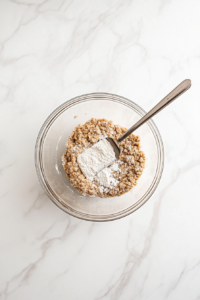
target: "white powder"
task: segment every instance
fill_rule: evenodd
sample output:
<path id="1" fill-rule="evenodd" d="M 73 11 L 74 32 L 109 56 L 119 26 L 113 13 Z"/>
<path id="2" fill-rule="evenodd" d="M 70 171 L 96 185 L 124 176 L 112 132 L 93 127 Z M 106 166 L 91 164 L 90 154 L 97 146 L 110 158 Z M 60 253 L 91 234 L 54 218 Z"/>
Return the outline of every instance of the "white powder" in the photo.
<path id="1" fill-rule="evenodd" d="M 114 162 L 112 166 L 110 168 L 106 168 L 104 169 L 96 175 L 95 179 L 101 186 L 111 188 L 111 189 L 116 186 L 117 186 L 118 182 L 118 180 L 113 177 L 112 173 L 115 171 L 121 171 L 118 167 L 118 162 Z"/>
<path id="2" fill-rule="evenodd" d="M 103 139 L 82 153 L 78 155 L 78 157 L 77 161 L 83 173 L 86 177 L 88 180 L 93 181 L 94 176 L 102 169 L 109 165 L 110 164 L 115 160 L 115 153 L 112 147 L 109 142 L 105 139 Z"/>

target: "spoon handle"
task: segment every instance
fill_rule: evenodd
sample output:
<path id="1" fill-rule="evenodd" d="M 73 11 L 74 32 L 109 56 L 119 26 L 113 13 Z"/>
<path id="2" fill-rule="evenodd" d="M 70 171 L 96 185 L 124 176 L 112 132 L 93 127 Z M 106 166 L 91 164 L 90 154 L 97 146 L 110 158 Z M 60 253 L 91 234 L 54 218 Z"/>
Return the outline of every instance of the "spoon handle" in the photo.
<path id="1" fill-rule="evenodd" d="M 116 141 L 120 143 L 122 141 L 134 131 L 142 125 L 168 105 L 178 97 L 185 92 L 191 87 L 191 80 L 187 79 L 183 81 L 174 89 L 164 98 L 154 107 L 143 117 L 134 125 L 125 132 L 125 133 Z"/>

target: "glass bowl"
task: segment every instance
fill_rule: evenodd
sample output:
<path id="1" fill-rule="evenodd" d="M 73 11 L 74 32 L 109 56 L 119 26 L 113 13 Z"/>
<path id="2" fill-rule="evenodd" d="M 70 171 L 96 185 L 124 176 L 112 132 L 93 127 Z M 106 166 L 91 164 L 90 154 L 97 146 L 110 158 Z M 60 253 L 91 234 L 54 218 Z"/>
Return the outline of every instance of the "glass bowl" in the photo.
<path id="1" fill-rule="evenodd" d="M 164 153 L 162 140 L 158 130 L 154 122 L 150 120 L 138 129 L 135 134 L 140 136 L 142 149 L 146 156 L 146 165 L 142 175 L 139 179 L 137 186 L 127 193 L 119 197 L 107 198 L 90 197 L 81 195 L 70 183 L 62 166 L 61 157 L 65 152 L 65 144 L 74 127 L 80 123 L 84 123 L 93 117 L 96 118 L 105 118 L 112 121 L 116 124 L 129 128 L 141 118 L 145 114 L 144 110 L 132 101 L 120 96 L 106 93 L 93 93 L 76 97 L 64 103 L 55 110 L 53 112 L 44 123 L 38 135 L 35 150 L 35 163 L 38 176 L 40 183 L 51 200 L 60 208 L 69 214 L 84 220 L 97 221 L 110 221 L 124 217 L 135 211 L 145 203 L 154 192 L 160 180 L 162 174 L 164 162 Z"/>

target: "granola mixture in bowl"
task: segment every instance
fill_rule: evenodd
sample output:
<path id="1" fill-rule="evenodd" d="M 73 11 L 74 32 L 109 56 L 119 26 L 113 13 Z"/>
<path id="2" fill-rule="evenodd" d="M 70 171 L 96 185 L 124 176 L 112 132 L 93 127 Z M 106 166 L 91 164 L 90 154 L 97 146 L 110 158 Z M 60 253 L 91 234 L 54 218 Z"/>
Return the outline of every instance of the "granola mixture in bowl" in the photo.
<path id="1" fill-rule="evenodd" d="M 128 192 L 136 185 L 139 178 L 140 177 L 145 166 L 145 156 L 140 147 L 140 137 L 132 134 L 119 144 L 121 145 L 122 152 L 119 158 L 115 163 L 108 167 L 113 178 L 113 182 L 116 183 L 108 186 L 102 185 L 101 181 L 98 180 L 99 176 L 94 177 L 93 181 L 91 181 L 84 176 L 77 162 L 78 155 L 102 139 L 107 137 L 118 138 L 127 131 L 127 128 L 122 127 L 119 125 L 114 125 L 113 122 L 105 119 L 97 119 L 93 118 L 84 124 L 80 124 L 75 127 L 66 144 L 66 152 L 62 158 L 63 167 L 70 182 L 81 194 L 86 195 L 104 198 L 120 196 Z"/>

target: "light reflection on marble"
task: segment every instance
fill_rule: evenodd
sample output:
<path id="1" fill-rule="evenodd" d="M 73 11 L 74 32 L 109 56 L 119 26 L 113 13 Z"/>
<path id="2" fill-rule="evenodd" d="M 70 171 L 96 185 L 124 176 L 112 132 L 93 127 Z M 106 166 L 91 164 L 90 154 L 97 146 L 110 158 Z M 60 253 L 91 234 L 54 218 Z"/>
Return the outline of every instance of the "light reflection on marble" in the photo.
<path id="1" fill-rule="evenodd" d="M 196 0 L 111 1 L 25 0 L 0 0 L 0 178 L 0 300 L 65 299 L 74 300 L 113 299 L 128 300 L 153 300 L 168 299 L 195 300 L 200 299 L 199 279 L 200 275 L 200 184 L 200 142 L 199 135 L 200 121 L 199 117 L 200 103 L 200 41 L 199 37 L 200 19 L 200 2 Z M 34 145 L 39 130 L 44 120 L 58 105 L 77 95 L 93 92 L 108 92 L 118 94 L 133 100 L 147 110 L 151 107 L 180 82 L 187 78 L 192 79 L 192 88 L 179 99 L 154 118 L 162 136 L 165 148 L 165 166 L 163 176 L 158 188 L 152 198 L 140 209 L 133 214 L 123 219 L 108 223 L 95 223 L 82 221 L 67 215 L 56 207 L 44 193 L 38 182 L 34 166 Z"/>

